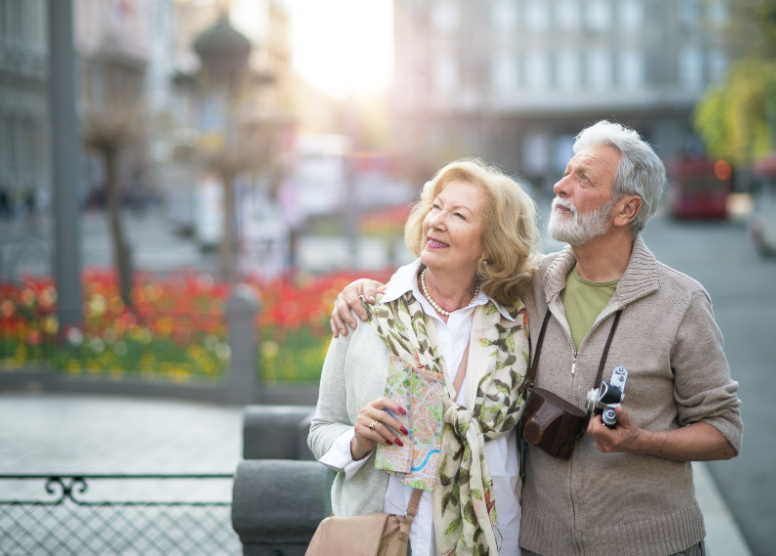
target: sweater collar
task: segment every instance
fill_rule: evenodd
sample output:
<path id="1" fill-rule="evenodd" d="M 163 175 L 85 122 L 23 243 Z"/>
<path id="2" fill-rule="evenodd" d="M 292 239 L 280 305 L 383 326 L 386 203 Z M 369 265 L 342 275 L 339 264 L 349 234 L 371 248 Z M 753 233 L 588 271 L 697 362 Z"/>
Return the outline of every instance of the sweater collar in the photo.
<path id="1" fill-rule="evenodd" d="M 652 293 L 658 289 L 657 261 L 640 236 L 634 240 L 631 256 L 627 267 L 618 284 L 612 300 L 621 308 L 630 303 Z M 549 304 L 566 287 L 566 277 L 577 262 L 571 246 L 566 246 L 550 265 L 543 279 L 543 289 L 545 293 L 546 302 Z"/>

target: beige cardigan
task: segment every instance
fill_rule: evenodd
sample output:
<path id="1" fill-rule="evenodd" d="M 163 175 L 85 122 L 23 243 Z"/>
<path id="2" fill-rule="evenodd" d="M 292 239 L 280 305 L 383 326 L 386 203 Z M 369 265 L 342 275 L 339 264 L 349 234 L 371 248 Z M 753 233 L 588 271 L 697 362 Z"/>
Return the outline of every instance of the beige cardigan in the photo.
<path id="1" fill-rule="evenodd" d="M 525 294 L 534 346 L 548 304 L 553 316 L 549 322 L 536 382 L 581 408 L 594 381 L 603 347 L 611 327 L 614 312 L 624 307 L 605 367 L 604 380 L 608 380 L 614 367 L 622 364 L 629 372 L 623 405 L 635 422 L 647 430 L 670 430 L 702 420 L 720 431 L 738 453 L 743 439 L 736 382 L 732 381 L 707 292 L 694 280 L 657 262 L 642 240 L 637 237 L 626 272 L 618 284 L 616 292 L 580 345 L 573 376 L 571 370 L 575 355 L 560 293 L 565 286 L 566 276 L 576 262 L 570 248 L 543 258 L 531 290 Z M 569 461 L 555 459 L 535 447 L 529 447 L 526 462 L 527 474 L 522 497 L 523 515 L 520 545 L 544 556 L 600 555 L 637 556 L 665 556 L 685 549 L 700 541 L 705 535 L 702 515 L 694 495 L 691 464 L 651 456 L 599 452 L 588 435 L 583 436 Z"/>

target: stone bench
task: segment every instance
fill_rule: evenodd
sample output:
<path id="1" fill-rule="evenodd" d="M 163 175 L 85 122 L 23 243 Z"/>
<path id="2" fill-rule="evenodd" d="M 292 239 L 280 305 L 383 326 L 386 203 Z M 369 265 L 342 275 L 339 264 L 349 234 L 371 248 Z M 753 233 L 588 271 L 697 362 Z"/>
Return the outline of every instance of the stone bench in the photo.
<path id="1" fill-rule="evenodd" d="M 243 456 L 244 460 L 265 459 L 308 460 L 315 460 L 307 445 L 307 439 L 313 414 L 316 409 L 312 406 L 287 406 L 251 405 L 245 407 L 243 411 Z"/>
<path id="2" fill-rule="evenodd" d="M 238 466 L 233 484 L 232 525 L 242 542 L 244 556 L 303 556 L 318 524 L 331 513 L 331 486 L 335 476 L 334 472 L 316 461 L 306 444 L 314 408 L 310 406 L 245 406 L 243 413 L 243 461 Z"/>
<path id="3" fill-rule="evenodd" d="M 245 460 L 238 465 L 233 485 L 232 524 L 242 543 L 244 556 L 303 556 L 314 533 L 321 521 L 331 513 L 331 485 L 336 473 L 316 461 L 266 460 Z"/>

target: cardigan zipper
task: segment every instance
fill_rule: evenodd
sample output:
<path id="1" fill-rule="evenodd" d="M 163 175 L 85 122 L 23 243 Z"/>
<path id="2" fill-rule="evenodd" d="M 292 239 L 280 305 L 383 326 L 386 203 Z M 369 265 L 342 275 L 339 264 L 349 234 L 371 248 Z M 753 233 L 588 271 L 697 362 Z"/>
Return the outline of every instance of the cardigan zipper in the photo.
<path id="1" fill-rule="evenodd" d="M 575 547 L 580 555 L 581 553 L 581 542 L 577 526 L 576 511 L 576 505 L 573 493 L 573 478 L 574 458 L 572 457 L 569 461 L 569 495 L 571 503 L 572 515 L 573 522 L 574 542 Z M 574 343 L 569 330 L 565 327 L 562 326 L 572 348 L 573 354 L 573 358 L 571 370 L 572 382 L 575 377 L 576 362 L 578 355 L 578 351 Z M 581 348 L 582 343 L 580 343 Z"/>
<path id="2" fill-rule="evenodd" d="M 582 542 L 580 532 L 577 526 L 576 513 L 576 505 L 573 492 L 573 478 L 574 458 L 572 457 L 569 464 L 569 492 L 571 504 L 573 522 L 574 542 L 575 548 L 579 554 L 582 554 Z M 576 362 L 578 355 L 578 350 L 575 345 L 568 329 L 562 326 L 572 348 L 573 354 L 573 358 L 571 370 L 572 380 L 575 378 Z M 612 310 L 602 318 L 598 318 L 587 332 L 580 343 L 580 349 L 585 340 L 595 328 L 613 312 Z"/>

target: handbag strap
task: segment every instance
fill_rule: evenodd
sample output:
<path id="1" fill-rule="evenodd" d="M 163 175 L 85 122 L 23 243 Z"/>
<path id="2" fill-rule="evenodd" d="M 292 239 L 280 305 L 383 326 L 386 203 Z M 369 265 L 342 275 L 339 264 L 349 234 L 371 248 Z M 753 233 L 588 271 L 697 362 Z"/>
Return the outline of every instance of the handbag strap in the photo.
<path id="1" fill-rule="evenodd" d="M 413 492 L 407 510 L 402 519 L 400 527 L 400 539 L 406 542 L 409 538 L 409 533 L 417 512 L 423 491 L 424 490 L 415 488 Z"/>
<path id="2" fill-rule="evenodd" d="M 402 540 L 407 540 L 409 537 L 409 532 L 416 515 L 423 491 L 422 489 L 414 489 L 413 493 L 401 524 L 400 535 Z M 469 342 L 466 347 L 453 382 L 453 387 L 457 398 L 465 378 L 468 364 Z"/>

